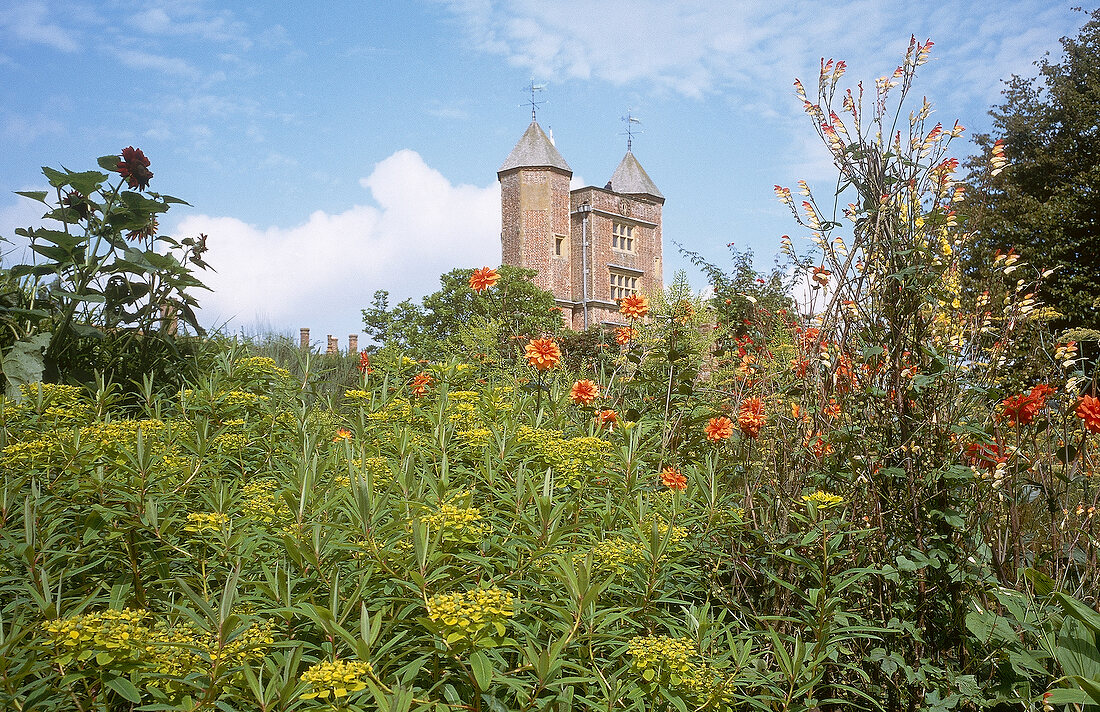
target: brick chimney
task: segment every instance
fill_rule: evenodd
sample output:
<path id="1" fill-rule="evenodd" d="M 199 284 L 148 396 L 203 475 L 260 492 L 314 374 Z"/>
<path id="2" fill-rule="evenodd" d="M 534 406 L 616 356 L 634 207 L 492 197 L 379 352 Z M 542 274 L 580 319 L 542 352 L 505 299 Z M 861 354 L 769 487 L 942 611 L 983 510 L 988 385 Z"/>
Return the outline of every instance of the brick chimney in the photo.
<path id="1" fill-rule="evenodd" d="M 310 330 L 307 326 L 300 329 L 300 348 L 306 350 L 310 349 Z"/>

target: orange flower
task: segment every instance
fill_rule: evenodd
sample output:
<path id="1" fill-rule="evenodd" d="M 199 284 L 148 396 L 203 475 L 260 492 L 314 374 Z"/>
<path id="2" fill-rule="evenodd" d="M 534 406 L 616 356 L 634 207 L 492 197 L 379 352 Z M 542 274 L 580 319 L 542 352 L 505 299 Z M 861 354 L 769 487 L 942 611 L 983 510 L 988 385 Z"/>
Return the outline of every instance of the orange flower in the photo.
<path id="1" fill-rule="evenodd" d="M 618 414 L 613 410 L 601 410 L 596 414 L 595 418 L 599 426 L 603 427 L 612 428 L 618 421 Z"/>
<path id="2" fill-rule="evenodd" d="M 369 364 L 369 358 L 368 353 L 364 351 L 360 353 L 360 359 L 357 368 L 360 372 L 365 373 L 371 373 L 372 371 Z"/>
<path id="3" fill-rule="evenodd" d="M 687 481 L 685 476 L 680 472 L 671 466 L 663 469 L 660 475 L 662 483 L 669 488 L 673 490 L 682 490 L 686 488 Z"/>
<path id="4" fill-rule="evenodd" d="M 635 329 L 628 327 L 620 327 L 615 330 L 615 337 L 616 343 L 620 345 L 620 346 L 625 345 L 637 337 L 637 332 Z"/>
<path id="5" fill-rule="evenodd" d="M 803 446 L 809 448 L 815 457 L 821 458 L 834 452 L 836 449 L 821 436 L 817 434 L 807 434 L 803 439 Z"/>
<path id="6" fill-rule="evenodd" d="M 494 286 L 499 278 L 499 273 L 494 269 L 487 267 L 475 269 L 470 278 L 469 283 L 470 288 L 476 292 L 481 292 Z"/>
<path id="7" fill-rule="evenodd" d="M 646 316 L 649 310 L 649 305 L 647 300 L 644 296 L 637 294 L 632 294 L 619 301 L 620 312 L 629 319 L 640 319 Z"/>
<path id="8" fill-rule="evenodd" d="M 1100 399 L 1094 396 L 1084 395 L 1078 403 L 1076 410 L 1076 415 L 1084 421 L 1084 426 L 1089 432 L 1100 433 Z"/>
<path id="9" fill-rule="evenodd" d="M 574 403 L 581 405 L 589 405 L 594 402 L 599 395 L 599 389 L 598 385 L 590 380 L 579 380 L 574 383 L 570 391 L 570 397 Z"/>
<path id="10" fill-rule="evenodd" d="M 421 372 L 412 380 L 412 392 L 415 396 L 420 397 L 427 395 L 429 387 L 432 385 L 433 381 L 432 377 L 427 372 Z"/>
<path id="11" fill-rule="evenodd" d="M 704 431 L 708 440 L 714 442 L 719 442 L 730 438 L 733 433 L 733 422 L 728 418 L 724 416 L 718 416 L 710 419 L 704 427 Z"/>
<path id="12" fill-rule="evenodd" d="M 548 370 L 554 367 L 560 362 L 562 354 L 557 344 L 550 338 L 532 340 L 526 345 L 525 353 L 528 363 L 540 371 Z"/>
<path id="13" fill-rule="evenodd" d="M 333 439 L 333 442 L 338 442 L 342 440 L 350 440 L 353 436 L 352 432 L 346 428 L 339 428 L 336 432 L 336 434 Z"/>
<path id="14" fill-rule="evenodd" d="M 1028 394 L 1016 394 L 1005 399 L 1002 403 L 1003 415 L 1011 426 L 1020 425 L 1028 425 L 1033 421 L 1035 416 L 1046 404 L 1046 399 L 1057 391 L 1044 383 L 1032 388 Z"/>
<path id="15" fill-rule="evenodd" d="M 738 416 L 738 424 L 743 433 L 752 438 L 756 438 L 759 434 L 761 428 L 766 424 L 767 420 L 766 416 L 763 411 L 763 404 L 760 398 L 746 398 L 741 404 Z"/>
<path id="16" fill-rule="evenodd" d="M 998 463 L 1007 461 L 1006 451 L 1000 444 L 970 443 L 965 450 L 965 458 L 973 465 L 978 467 L 995 468 Z"/>

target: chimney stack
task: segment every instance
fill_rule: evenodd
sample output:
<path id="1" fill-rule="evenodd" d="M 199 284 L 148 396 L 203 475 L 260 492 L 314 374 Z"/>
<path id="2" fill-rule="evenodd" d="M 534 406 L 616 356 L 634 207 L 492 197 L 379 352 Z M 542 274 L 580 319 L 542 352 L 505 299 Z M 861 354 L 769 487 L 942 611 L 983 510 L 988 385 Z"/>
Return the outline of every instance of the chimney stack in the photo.
<path id="1" fill-rule="evenodd" d="M 358 353 L 358 334 L 351 334 L 348 338 L 348 353 L 353 356 Z"/>
<path id="2" fill-rule="evenodd" d="M 307 326 L 300 329 L 300 348 L 306 350 L 310 349 L 310 330 Z"/>
<path id="3" fill-rule="evenodd" d="M 338 354 L 338 339 L 332 335 L 328 335 L 327 338 L 328 339 L 327 354 Z"/>

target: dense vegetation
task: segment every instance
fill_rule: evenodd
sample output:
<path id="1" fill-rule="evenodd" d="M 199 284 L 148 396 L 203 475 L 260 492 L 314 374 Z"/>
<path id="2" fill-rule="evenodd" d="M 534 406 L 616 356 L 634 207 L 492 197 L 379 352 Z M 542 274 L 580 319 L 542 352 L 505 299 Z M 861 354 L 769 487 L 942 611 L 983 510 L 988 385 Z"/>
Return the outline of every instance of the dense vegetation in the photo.
<path id="1" fill-rule="evenodd" d="M 971 177 L 974 188 L 966 214 L 973 228 L 981 234 L 971 271 L 979 271 L 987 252 L 1016 250 L 1033 263 L 1055 270 L 1042 286 L 1041 294 L 1059 313 L 1053 324 L 1058 329 L 1100 330 L 1100 241 L 1097 236 L 1100 228 L 1100 133 L 1097 129 L 1100 112 L 1100 10 L 1093 11 L 1076 37 L 1062 38 L 1062 58 L 1043 57 L 1037 64 L 1039 71 L 1037 78 L 1011 77 L 1004 92 L 1004 103 L 993 109 L 994 127 L 992 135 L 976 137 L 988 161 L 996 144 L 1010 162 L 995 177 L 980 169 Z"/>
<path id="2" fill-rule="evenodd" d="M 838 87 L 845 64 L 824 62 L 815 92 L 795 87 L 840 172 L 840 201 L 775 186 L 812 247 L 783 246 L 794 268 L 812 287 L 810 303 L 794 308 L 782 272 L 759 276 L 740 253 L 728 273 L 694 255 L 715 288 L 701 299 L 680 278 L 664 293 L 631 296 L 619 304 L 627 325 L 609 334 L 553 335 L 545 300 L 521 272 L 485 268 L 452 272 L 426 304 L 391 307 L 383 293 L 363 315 L 384 345 L 370 354 L 322 357 L 273 343 L 247 344 L 157 330 L 164 303 L 186 316 L 202 241 L 167 243 L 190 254 L 179 260 L 129 246 L 117 237 L 171 202 L 145 191 L 149 164 L 112 156 L 99 162 L 138 192 L 103 188 L 106 174 L 48 173 L 61 201 L 101 190 L 87 210 L 53 205 L 49 216 L 111 246 L 89 248 L 67 230 L 34 233 L 51 244 L 40 264 L 9 270 L 5 369 L 10 389 L 0 412 L 0 705 L 17 710 L 553 710 L 1072 709 L 1100 703 L 1100 615 L 1093 609 L 1100 572 L 1096 517 L 1100 401 L 1088 394 L 1096 379 L 1073 342 L 1049 340 L 1050 311 L 1036 297 L 1043 275 L 1013 252 L 996 257 L 981 290 L 963 284 L 973 238 L 956 224 L 955 208 L 966 193 L 947 148 L 963 129 L 931 124 L 928 103 L 907 109 L 906 98 L 932 45 L 913 42 L 895 75 L 878 80 L 872 106 Z M 88 377 L 63 355 L 119 336 L 166 345 L 144 378 Z M 1025 341 L 1030 351 L 1026 377 L 1014 366 Z M 165 271 L 176 286 L 157 291 Z M 999 152 L 985 171 L 1004 168 Z"/>

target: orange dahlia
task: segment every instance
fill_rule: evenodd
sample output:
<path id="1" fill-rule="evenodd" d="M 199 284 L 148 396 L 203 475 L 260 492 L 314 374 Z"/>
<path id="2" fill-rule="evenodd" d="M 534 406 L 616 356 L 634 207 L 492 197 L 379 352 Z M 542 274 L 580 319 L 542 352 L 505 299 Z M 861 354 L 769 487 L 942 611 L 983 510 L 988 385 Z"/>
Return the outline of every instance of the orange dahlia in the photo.
<path id="1" fill-rule="evenodd" d="M 570 389 L 570 397 L 573 402 L 579 405 L 589 405 L 594 402 L 599 395 L 599 389 L 598 385 L 590 380 L 577 380 Z"/>
<path id="2" fill-rule="evenodd" d="M 646 316 L 649 310 L 649 305 L 647 300 L 644 296 L 637 294 L 632 294 L 619 301 L 620 313 L 630 319 L 640 319 Z"/>
<path id="3" fill-rule="evenodd" d="M 348 429 L 342 427 L 337 429 L 335 436 L 333 438 L 333 442 L 338 442 L 342 440 L 350 440 L 353 436 L 352 432 Z"/>
<path id="4" fill-rule="evenodd" d="M 1032 388 L 1028 394 L 1017 394 L 1007 398 L 1002 402 L 1003 416 L 1008 421 L 1009 425 L 1028 425 L 1033 421 L 1036 415 L 1046 404 L 1046 399 L 1057 391 L 1050 386 L 1043 383 Z"/>
<path id="5" fill-rule="evenodd" d="M 708 440 L 714 442 L 719 442 L 730 438 L 733 433 L 733 423 L 728 417 L 722 416 L 718 416 L 710 419 L 704 427 L 704 431 Z"/>
<path id="6" fill-rule="evenodd" d="M 620 345 L 620 346 L 625 345 L 637 337 L 637 332 L 635 329 L 628 327 L 620 327 L 615 330 L 615 337 L 616 343 Z"/>
<path id="7" fill-rule="evenodd" d="M 766 416 L 763 411 L 763 404 L 760 398 L 746 398 L 741 404 L 737 420 L 739 426 L 743 433 L 752 438 L 757 438 L 762 427 L 766 424 L 767 420 Z"/>
<path id="8" fill-rule="evenodd" d="M 429 387 L 432 385 L 433 381 L 432 377 L 426 372 L 421 372 L 412 380 L 412 392 L 415 396 L 420 397 L 427 395 Z"/>
<path id="9" fill-rule="evenodd" d="M 495 269 L 488 267 L 485 267 L 474 270 L 469 281 L 469 285 L 472 290 L 476 292 L 481 292 L 494 286 L 499 278 L 499 274 Z"/>
<path id="10" fill-rule="evenodd" d="M 1076 410 L 1076 415 L 1084 421 L 1084 426 L 1089 432 L 1096 433 L 1100 433 L 1100 399 L 1094 396 L 1084 395 L 1078 403 Z"/>
<path id="11" fill-rule="evenodd" d="M 556 366 L 560 361 L 562 356 L 560 349 L 552 338 L 532 339 L 526 346 L 525 353 L 528 363 L 540 371 L 548 370 Z"/>
<path id="12" fill-rule="evenodd" d="M 613 410 L 601 410 L 596 414 L 595 418 L 599 426 L 611 428 L 618 422 L 618 414 Z"/>
<path id="13" fill-rule="evenodd" d="M 687 481 L 685 476 L 673 467 L 670 466 L 663 469 L 660 475 L 662 483 L 669 488 L 675 490 L 682 490 L 686 488 Z"/>

